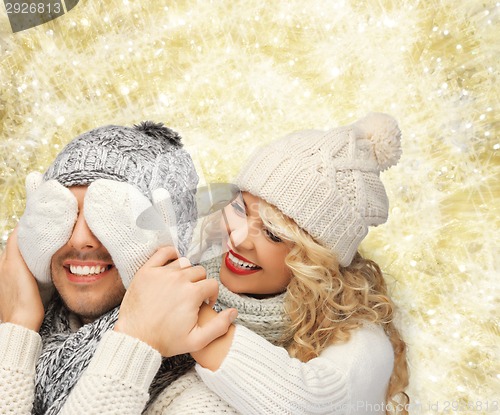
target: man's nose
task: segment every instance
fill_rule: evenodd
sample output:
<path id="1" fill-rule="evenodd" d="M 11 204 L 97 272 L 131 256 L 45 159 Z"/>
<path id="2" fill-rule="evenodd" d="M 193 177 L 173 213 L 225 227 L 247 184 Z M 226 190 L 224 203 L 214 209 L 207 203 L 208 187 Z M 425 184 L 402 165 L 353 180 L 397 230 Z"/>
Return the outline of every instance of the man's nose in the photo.
<path id="1" fill-rule="evenodd" d="M 79 250 L 86 251 L 90 251 L 99 248 L 101 245 L 100 241 L 97 238 L 89 228 L 85 219 L 83 213 L 80 213 L 74 226 L 73 231 L 68 243 L 72 248 Z"/>

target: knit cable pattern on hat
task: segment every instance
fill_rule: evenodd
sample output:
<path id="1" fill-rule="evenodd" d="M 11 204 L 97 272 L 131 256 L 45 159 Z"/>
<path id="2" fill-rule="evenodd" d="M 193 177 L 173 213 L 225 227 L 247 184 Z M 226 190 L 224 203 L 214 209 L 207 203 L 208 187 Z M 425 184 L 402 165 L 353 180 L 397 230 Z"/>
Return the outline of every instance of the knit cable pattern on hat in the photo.
<path id="1" fill-rule="evenodd" d="M 243 167 L 235 182 L 241 189 L 261 198 L 280 209 L 284 214 L 291 218 L 321 244 L 335 252 L 341 265 L 346 266 L 350 264 L 361 242 L 368 232 L 368 227 L 382 224 L 387 220 L 389 203 L 380 175 L 381 171 L 396 163 L 401 155 L 399 127 L 394 119 L 387 114 L 373 113 L 351 125 L 326 131 L 312 130 L 298 131 L 255 151 Z"/>

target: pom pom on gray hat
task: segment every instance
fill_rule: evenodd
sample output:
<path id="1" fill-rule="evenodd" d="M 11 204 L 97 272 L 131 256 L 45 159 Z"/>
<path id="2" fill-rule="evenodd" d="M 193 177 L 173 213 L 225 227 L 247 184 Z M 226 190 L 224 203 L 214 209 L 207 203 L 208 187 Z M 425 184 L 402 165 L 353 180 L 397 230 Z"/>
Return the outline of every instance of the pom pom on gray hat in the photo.
<path id="1" fill-rule="evenodd" d="M 349 266 L 361 242 L 367 234 L 369 226 L 376 226 L 387 221 L 389 203 L 384 186 L 380 179 L 380 172 L 397 163 L 401 154 L 400 138 L 401 134 L 397 123 L 391 116 L 382 113 L 371 113 L 353 124 L 325 131 L 311 130 L 297 131 L 256 150 L 244 165 L 235 181 L 239 188 L 267 201 L 293 220 L 319 243 L 333 251 L 337 256 L 341 266 Z"/>

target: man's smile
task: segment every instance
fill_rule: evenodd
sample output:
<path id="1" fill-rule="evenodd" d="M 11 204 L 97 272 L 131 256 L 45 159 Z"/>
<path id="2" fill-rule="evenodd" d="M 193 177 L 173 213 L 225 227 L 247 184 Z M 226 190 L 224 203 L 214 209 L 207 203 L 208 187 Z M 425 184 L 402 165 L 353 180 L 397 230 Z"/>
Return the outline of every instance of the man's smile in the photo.
<path id="1" fill-rule="evenodd" d="M 114 266 L 112 264 L 96 261 L 86 261 L 66 260 L 63 264 L 68 280 L 74 283 L 85 284 L 91 283 L 99 280 L 105 277 Z"/>

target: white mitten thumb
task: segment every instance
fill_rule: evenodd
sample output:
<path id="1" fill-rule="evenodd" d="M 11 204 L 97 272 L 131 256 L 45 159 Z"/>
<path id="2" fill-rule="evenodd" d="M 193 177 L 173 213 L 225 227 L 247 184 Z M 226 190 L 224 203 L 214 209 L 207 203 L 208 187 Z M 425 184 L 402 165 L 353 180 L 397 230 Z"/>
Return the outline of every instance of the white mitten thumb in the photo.
<path id="1" fill-rule="evenodd" d="M 43 176 L 41 173 L 37 172 L 32 172 L 27 175 L 27 176 L 25 180 L 26 196 L 28 198 L 38 189 L 43 182 Z"/>
<path id="2" fill-rule="evenodd" d="M 160 239 L 159 242 L 161 246 L 172 245 L 177 249 L 178 239 L 178 234 L 176 214 L 175 213 L 170 194 L 165 188 L 159 188 L 152 191 L 153 205 L 156 211 L 161 215 L 163 227 L 163 231 L 159 235 Z"/>

